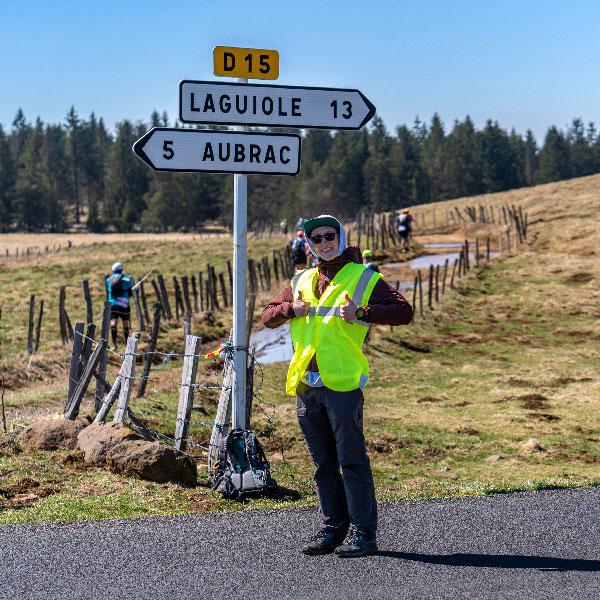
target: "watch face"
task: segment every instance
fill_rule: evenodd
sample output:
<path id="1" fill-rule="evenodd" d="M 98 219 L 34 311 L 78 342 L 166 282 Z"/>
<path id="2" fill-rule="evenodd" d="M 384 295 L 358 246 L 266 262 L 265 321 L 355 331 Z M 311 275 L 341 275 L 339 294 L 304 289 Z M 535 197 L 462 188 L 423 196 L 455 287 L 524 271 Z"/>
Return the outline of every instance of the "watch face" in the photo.
<path id="1" fill-rule="evenodd" d="M 358 308 L 356 312 L 356 317 L 360 319 L 364 317 L 365 313 L 363 308 Z"/>

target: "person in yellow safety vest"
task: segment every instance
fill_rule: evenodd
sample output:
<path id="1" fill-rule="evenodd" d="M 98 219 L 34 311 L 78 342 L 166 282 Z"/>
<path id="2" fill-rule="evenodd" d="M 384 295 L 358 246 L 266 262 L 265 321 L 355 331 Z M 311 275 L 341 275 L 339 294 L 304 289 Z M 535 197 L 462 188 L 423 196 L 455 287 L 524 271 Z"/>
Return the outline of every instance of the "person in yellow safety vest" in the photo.
<path id="1" fill-rule="evenodd" d="M 362 556 L 376 552 L 377 508 L 372 474 L 363 433 L 363 389 L 369 378 L 369 364 L 362 351 L 362 345 L 370 324 L 401 325 L 412 321 L 412 308 L 403 296 L 384 281 L 382 275 L 364 267 L 358 247 L 347 247 L 344 228 L 338 219 L 330 215 L 322 215 L 304 222 L 305 237 L 312 251 L 320 260 L 317 266 L 296 273 L 291 281 L 262 312 L 262 321 L 266 327 L 275 328 L 289 321 L 294 351 L 287 375 L 286 393 L 296 396 L 298 421 L 315 467 L 314 475 L 319 499 L 320 529 L 301 549 L 305 554 L 316 555 L 334 552 L 341 557 Z"/>

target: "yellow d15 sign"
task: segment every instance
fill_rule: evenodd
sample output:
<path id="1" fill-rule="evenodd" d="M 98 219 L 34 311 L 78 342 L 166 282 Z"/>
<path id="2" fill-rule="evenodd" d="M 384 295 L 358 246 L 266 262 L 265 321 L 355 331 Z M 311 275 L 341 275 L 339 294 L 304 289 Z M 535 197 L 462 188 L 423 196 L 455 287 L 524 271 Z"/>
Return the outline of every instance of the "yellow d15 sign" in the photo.
<path id="1" fill-rule="evenodd" d="M 259 79 L 265 79 L 274 80 L 278 78 L 279 72 L 279 54 L 277 50 L 272 50 L 216 46 L 213 51 L 214 67 L 214 75 L 220 76 Z"/>

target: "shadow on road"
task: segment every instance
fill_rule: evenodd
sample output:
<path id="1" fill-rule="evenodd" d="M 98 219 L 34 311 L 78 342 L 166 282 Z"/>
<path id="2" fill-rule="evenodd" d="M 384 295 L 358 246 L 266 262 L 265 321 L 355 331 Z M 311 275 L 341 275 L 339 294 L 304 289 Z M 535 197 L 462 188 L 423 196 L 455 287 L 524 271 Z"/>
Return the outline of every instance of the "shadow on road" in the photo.
<path id="1" fill-rule="evenodd" d="M 434 555 L 388 551 L 380 551 L 375 554 L 381 556 L 434 564 L 453 566 L 530 569 L 536 569 L 548 571 L 600 571 L 600 560 L 566 559 L 554 557 L 515 555 L 464 554 L 460 553 L 445 555 Z"/>

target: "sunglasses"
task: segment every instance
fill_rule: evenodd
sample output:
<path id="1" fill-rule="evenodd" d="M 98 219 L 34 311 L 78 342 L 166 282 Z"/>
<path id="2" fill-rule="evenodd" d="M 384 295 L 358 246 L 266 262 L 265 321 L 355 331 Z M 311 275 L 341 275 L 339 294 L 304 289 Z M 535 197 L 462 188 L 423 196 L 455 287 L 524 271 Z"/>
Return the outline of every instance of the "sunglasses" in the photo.
<path id="1" fill-rule="evenodd" d="M 336 237 L 337 234 L 334 232 L 329 232 L 323 235 L 318 234 L 310 238 L 312 242 L 316 244 L 320 244 L 323 240 L 324 239 L 327 241 L 333 241 Z"/>

